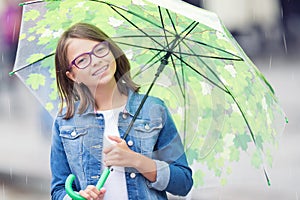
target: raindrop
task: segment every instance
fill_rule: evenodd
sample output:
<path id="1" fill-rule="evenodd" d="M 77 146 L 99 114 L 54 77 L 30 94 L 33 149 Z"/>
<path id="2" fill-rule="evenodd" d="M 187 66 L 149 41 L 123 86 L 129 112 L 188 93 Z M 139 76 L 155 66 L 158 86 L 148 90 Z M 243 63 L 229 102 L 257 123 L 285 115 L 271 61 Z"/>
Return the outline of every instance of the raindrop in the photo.
<path id="1" fill-rule="evenodd" d="M 13 36 L 12 34 L 13 40 L 17 40 L 15 39 L 18 38 L 18 32 L 17 28 L 19 28 L 15 26 L 17 26 L 15 22 L 13 28 Z"/>
<path id="2" fill-rule="evenodd" d="M 270 55 L 269 64 L 269 70 L 271 70 L 272 66 L 272 59 L 273 59 L 272 55 Z"/>
<path id="3" fill-rule="evenodd" d="M 298 193 L 297 191 L 296 194 L 296 200 L 299 200 Z"/>
<path id="4" fill-rule="evenodd" d="M 11 119 L 12 117 L 12 109 L 9 95 L 7 98 L 8 108 L 9 113 L 8 111 L 9 114 L 8 118 Z"/>
<path id="5" fill-rule="evenodd" d="M 26 175 L 25 183 L 28 184 L 28 176 Z"/>
<path id="6" fill-rule="evenodd" d="M 5 200 L 5 184 L 3 182 L 2 189 L 2 199 Z"/>
<path id="7" fill-rule="evenodd" d="M 288 53 L 287 50 L 287 45 L 285 33 L 283 33 L 282 35 L 283 37 L 283 41 L 286 55 Z"/>
<path id="8" fill-rule="evenodd" d="M 10 168 L 10 179 L 12 180 L 13 179 L 13 175 L 12 168 Z"/>

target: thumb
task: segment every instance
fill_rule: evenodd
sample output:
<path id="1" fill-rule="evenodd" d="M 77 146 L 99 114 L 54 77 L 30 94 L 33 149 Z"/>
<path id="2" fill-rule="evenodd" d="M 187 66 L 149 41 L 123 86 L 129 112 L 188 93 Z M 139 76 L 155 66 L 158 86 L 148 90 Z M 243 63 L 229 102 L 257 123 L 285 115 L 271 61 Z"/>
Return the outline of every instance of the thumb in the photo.
<path id="1" fill-rule="evenodd" d="M 121 143 L 123 141 L 120 137 L 116 136 L 113 136 L 109 135 L 108 138 L 113 141 L 117 143 Z"/>

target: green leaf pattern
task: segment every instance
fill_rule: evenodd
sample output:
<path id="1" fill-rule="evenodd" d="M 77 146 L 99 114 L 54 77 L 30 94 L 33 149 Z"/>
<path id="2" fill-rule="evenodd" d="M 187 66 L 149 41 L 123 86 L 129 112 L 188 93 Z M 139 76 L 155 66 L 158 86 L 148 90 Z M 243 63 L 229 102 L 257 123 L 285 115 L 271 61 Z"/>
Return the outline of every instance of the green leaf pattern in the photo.
<path id="1" fill-rule="evenodd" d="M 151 93 L 162 98 L 168 106 L 182 136 L 189 162 L 192 166 L 203 164 L 220 179 L 220 184 L 227 184 L 226 176 L 232 172 L 229 163 L 239 161 L 242 152 L 249 152 L 252 166 L 260 169 L 266 161 L 270 164 L 272 160 L 271 154 L 273 147 L 277 145 L 276 139 L 278 132 L 274 123 L 278 116 L 283 116 L 272 88 L 264 77 L 245 54 L 225 27 L 223 33 L 201 24 L 197 25 L 173 51 L 180 52 L 194 53 L 199 56 L 190 56 L 186 54 L 178 55 L 182 61 L 173 56 L 163 73 L 159 78 L 158 83 Z M 108 6 L 105 2 L 69 0 L 63 1 L 51 1 L 42 8 L 30 4 L 25 6 L 28 10 L 23 17 L 23 24 L 27 23 L 30 27 L 24 27 L 20 39 L 22 43 L 31 44 L 40 50 L 30 55 L 24 64 L 32 63 L 46 56 L 43 51 L 54 52 L 60 35 L 71 25 L 77 22 L 85 21 L 96 25 L 117 41 L 130 43 L 158 49 L 167 46 L 164 36 L 165 32 L 170 42 L 175 38 L 174 24 L 178 34 L 184 31 L 193 21 L 170 11 L 173 22 L 170 21 L 165 9 L 161 8 L 165 28 L 164 32 L 159 18 L 157 6 L 145 1 L 138 1 L 143 5 L 135 5 L 134 1 L 126 0 L 104 1 L 121 6 L 120 7 Z M 133 80 L 144 86 L 141 91 L 146 91 L 156 72 L 157 65 L 149 67 L 151 63 L 161 58 L 164 54 L 160 54 L 152 60 L 158 51 L 147 49 L 139 49 L 119 44 L 130 60 L 132 68 L 132 75 L 140 71 L 146 71 Z M 54 111 L 58 97 L 55 80 L 54 57 L 40 61 L 40 68 L 47 70 L 49 78 L 37 72 L 27 76 L 26 83 L 34 90 L 38 90 L 46 85 L 49 87 L 48 98 L 44 104 L 47 110 Z M 205 184 L 205 173 L 202 168 L 198 168 L 194 173 L 195 187 Z M 143 31 L 156 38 L 157 43 L 150 39 L 128 38 L 123 39 L 118 36 L 143 35 L 142 31 L 136 31 L 136 27 L 141 27 Z M 127 18 L 125 19 L 111 9 L 115 9 Z M 139 17 L 127 13 L 129 12 L 139 13 Z M 252 134 L 245 122 L 244 115 L 251 129 Z M 135 27 L 126 20 L 134 21 Z"/>

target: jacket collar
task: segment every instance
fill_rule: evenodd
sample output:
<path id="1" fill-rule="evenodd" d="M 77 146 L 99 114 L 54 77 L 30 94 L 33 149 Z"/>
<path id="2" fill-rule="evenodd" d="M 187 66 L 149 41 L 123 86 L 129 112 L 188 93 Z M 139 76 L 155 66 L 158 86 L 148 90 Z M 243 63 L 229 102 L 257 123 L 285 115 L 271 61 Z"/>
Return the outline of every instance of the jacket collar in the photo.
<path id="1" fill-rule="evenodd" d="M 142 95 L 138 93 L 131 90 L 129 90 L 128 95 L 128 99 L 125 108 L 124 113 L 128 113 L 129 115 L 134 116 L 137 111 L 138 108 L 142 100 L 144 95 Z M 86 111 L 82 114 L 81 115 L 93 114 L 95 113 L 93 105 L 89 105 Z M 143 111 L 143 109 L 141 109 L 139 114 L 137 117 L 137 118 L 141 118 Z M 77 110 L 79 103 L 80 102 L 76 102 L 75 106 L 76 110 Z M 75 115 L 78 115 L 78 113 L 75 113 Z"/>
<path id="2" fill-rule="evenodd" d="M 126 112 L 132 116 L 134 116 L 138 109 L 138 106 L 139 108 L 141 102 L 144 95 L 140 95 L 140 94 L 131 90 L 129 90 L 128 98 L 127 103 L 125 107 L 125 112 Z M 143 114 L 143 109 L 141 109 L 139 114 L 138 114 L 137 118 L 141 118 L 141 117 Z"/>

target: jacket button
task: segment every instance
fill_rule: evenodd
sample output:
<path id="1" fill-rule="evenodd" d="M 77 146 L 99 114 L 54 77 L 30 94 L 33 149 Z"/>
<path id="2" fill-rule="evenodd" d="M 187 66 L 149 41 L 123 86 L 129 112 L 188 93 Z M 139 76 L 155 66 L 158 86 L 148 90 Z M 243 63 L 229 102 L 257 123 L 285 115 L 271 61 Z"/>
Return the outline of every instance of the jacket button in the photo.
<path id="1" fill-rule="evenodd" d="M 130 140 L 127 142 L 128 146 L 133 146 L 133 142 L 134 141 Z"/>
<path id="2" fill-rule="evenodd" d="M 99 113 L 96 113 L 96 118 L 102 120 L 103 120 L 103 115 Z"/>
<path id="3" fill-rule="evenodd" d="M 134 179 L 136 176 L 136 174 L 134 173 L 130 173 L 130 178 Z"/>
<path id="4" fill-rule="evenodd" d="M 149 130 L 150 128 L 149 124 L 146 124 L 145 127 L 146 130 Z"/>
<path id="5" fill-rule="evenodd" d="M 126 119 L 127 117 L 127 113 L 123 113 L 122 116 L 123 119 Z"/>
<path id="6" fill-rule="evenodd" d="M 72 135 L 73 137 L 77 135 L 76 134 L 75 130 L 71 133 L 71 137 Z"/>

